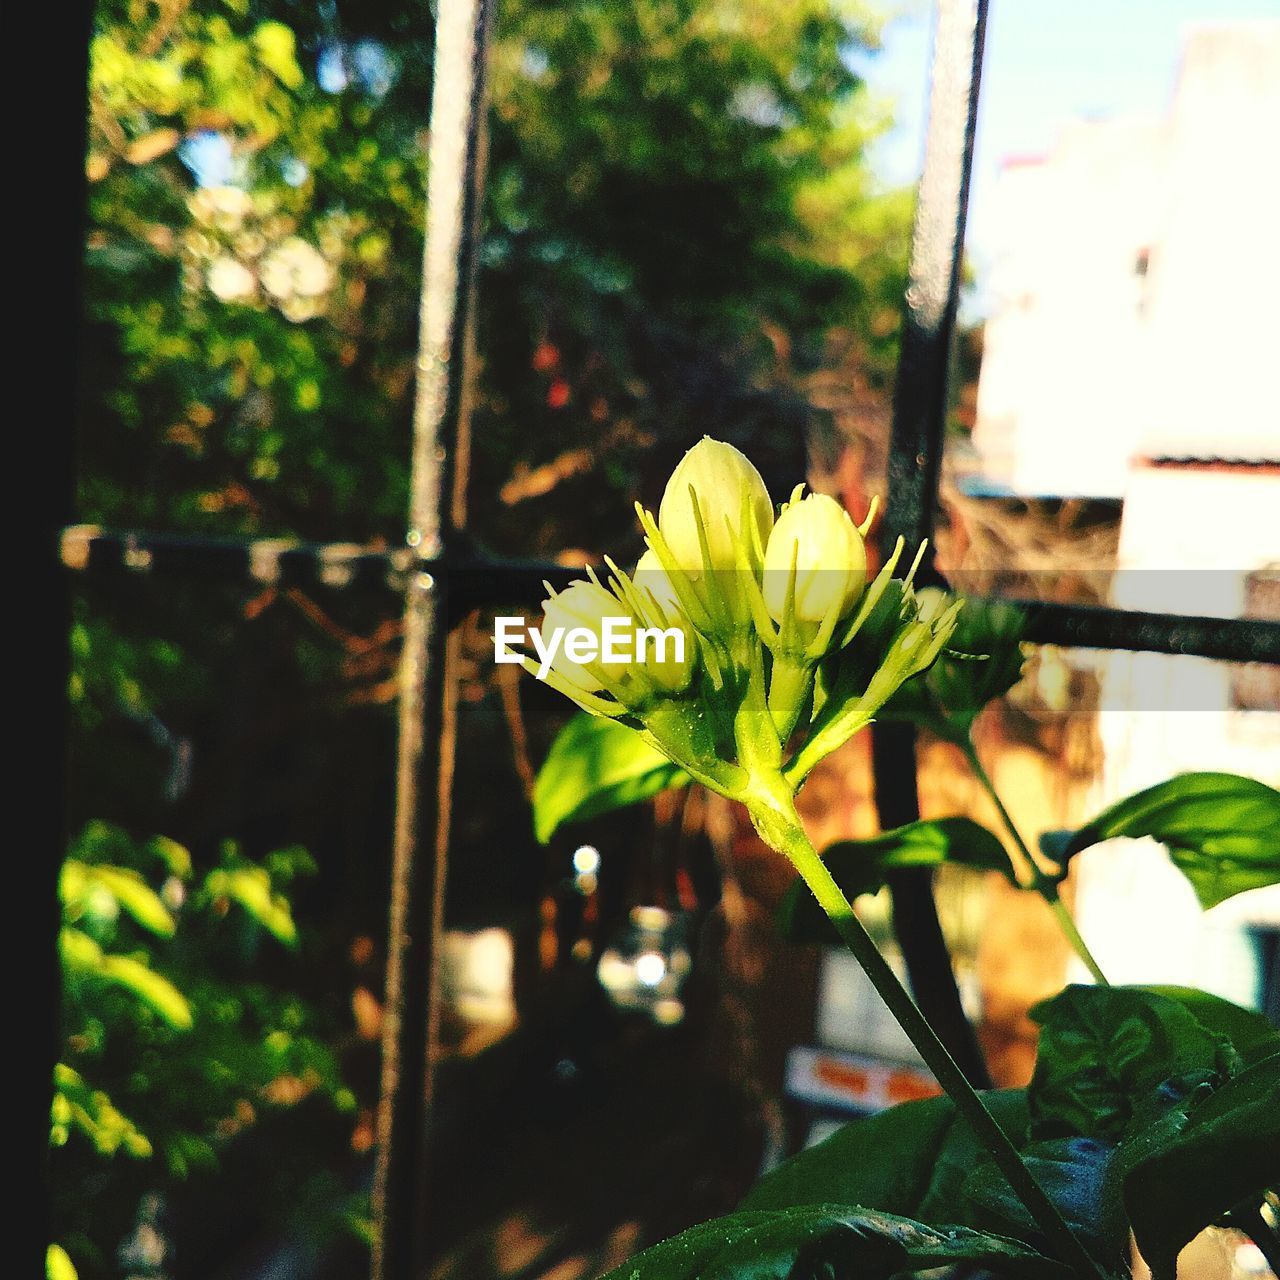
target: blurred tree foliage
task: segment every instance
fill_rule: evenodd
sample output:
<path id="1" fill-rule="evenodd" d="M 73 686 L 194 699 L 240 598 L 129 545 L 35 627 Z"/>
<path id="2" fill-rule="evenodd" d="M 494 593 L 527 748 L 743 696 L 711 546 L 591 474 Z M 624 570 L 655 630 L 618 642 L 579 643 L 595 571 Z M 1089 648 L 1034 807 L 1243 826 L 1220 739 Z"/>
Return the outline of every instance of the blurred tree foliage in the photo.
<path id="1" fill-rule="evenodd" d="M 61 872 L 64 1057 L 56 1066 L 51 1122 L 56 1178 L 55 1232 L 81 1276 L 113 1275 L 145 1197 L 197 1171 L 217 1168 L 220 1155 L 241 1133 L 303 1106 L 313 1124 L 355 1109 L 355 1098 L 340 1080 L 337 1056 L 305 1002 L 262 979 L 259 952 L 271 942 L 295 950 L 299 938 L 285 890 L 298 875 L 314 870 L 304 850 L 278 849 L 258 863 L 245 858 L 233 844 L 223 846 L 218 866 L 198 876 L 188 849 L 167 838 L 135 841 L 118 827 L 93 821 L 76 836 Z M 275 1170 L 301 1188 L 310 1176 L 304 1147 L 277 1152 Z M 163 1235 L 151 1238 L 154 1266 L 164 1261 Z"/>
<path id="2" fill-rule="evenodd" d="M 887 119 L 850 69 L 850 53 L 875 45 L 876 18 L 856 0 L 503 0 L 493 56 L 490 155 L 479 285 L 480 383 L 473 426 L 472 525 L 498 552 L 547 555 L 635 549 L 626 498 L 652 493 L 679 453 L 705 431 L 748 447 L 781 489 L 801 477 L 803 433 L 821 421 L 803 390 L 813 371 L 856 363 L 860 380 L 887 393 L 909 237 L 910 193 L 878 191 L 864 157 Z M 428 8 L 395 0 L 99 0 L 89 93 L 89 205 L 78 483 L 80 519 L 109 526 L 398 543 L 406 505 L 432 54 Z M 72 935 L 63 1098 L 75 1117 L 54 1168 L 69 1251 L 84 1275 L 113 1275 L 114 1249 L 144 1189 L 168 1188 L 208 1152 L 258 1151 L 226 1185 L 259 1215 L 298 1200 L 331 1214 L 351 1184 L 304 1192 L 302 1171 L 274 1167 L 266 1155 L 286 1148 L 314 1173 L 327 1158 L 316 1127 L 275 1146 L 262 1114 L 221 1145 L 208 1135 L 273 1078 L 314 1071 L 331 1103 L 341 1089 L 312 1027 L 348 1017 L 353 985 L 377 989 L 375 943 L 384 918 L 396 601 L 316 600 L 298 592 L 118 581 L 86 587 L 73 628 L 73 822 L 83 830 L 63 881 L 73 915 L 82 890 L 118 913 Z M 506 712 L 479 666 L 464 716 L 457 845 L 486 849 L 487 863 L 460 855 L 450 893 L 525 893 L 541 871 L 527 855 L 529 813 L 514 773 L 501 775 Z M 271 946 L 274 892 L 250 862 L 224 861 L 220 837 L 231 830 L 255 853 L 301 839 L 319 866 L 297 903 L 307 966 L 281 965 Z M 172 939 L 130 910 L 161 891 L 151 846 L 123 832 L 172 831 L 194 855 Z M 100 959 L 139 955 L 135 986 L 85 976 Z M 140 1054 L 167 1068 L 144 1090 L 127 1073 Z M 190 1029 L 165 1020 L 175 993 L 194 1012 Z M 368 1061 L 355 1089 L 367 1107 L 375 1076 Z M 198 1074 L 202 1061 L 221 1063 L 216 1087 Z M 487 803 L 468 806 L 465 789 L 479 784 Z"/>
<path id="3" fill-rule="evenodd" d="M 870 13 L 842 0 L 562 0 L 503 3 L 493 65 L 492 137 L 480 290 L 483 381 L 474 434 L 477 531 L 501 550 L 524 553 L 597 546 L 617 536 L 618 490 L 633 491 L 704 430 L 784 453 L 810 418 L 794 374 L 821 364 L 833 329 L 860 335 L 869 373 L 883 380 L 890 364 L 906 252 L 909 200 L 875 190 L 863 153 L 885 121 L 849 68 L 848 52 L 875 42 Z M 91 96 L 88 391 L 82 440 L 81 507 L 87 520 L 350 539 L 399 538 L 405 502 L 430 72 L 425 13 L 401 3 L 299 6 L 280 0 L 102 0 L 94 49 Z"/>

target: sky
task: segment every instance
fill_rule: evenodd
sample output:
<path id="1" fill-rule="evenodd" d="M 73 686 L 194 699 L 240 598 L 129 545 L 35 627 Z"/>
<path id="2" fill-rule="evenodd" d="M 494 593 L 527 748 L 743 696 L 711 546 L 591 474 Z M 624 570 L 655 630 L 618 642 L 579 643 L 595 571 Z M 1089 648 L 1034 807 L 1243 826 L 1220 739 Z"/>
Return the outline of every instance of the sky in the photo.
<path id="1" fill-rule="evenodd" d="M 1003 157 L 1042 154 L 1051 148 L 1061 124 L 1072 118 L 1126 114 L 1161 114 L 1171 99 L 1184 31 L 1199 24 L 1280 19 L 1280 0 L 1071 0 L 990 0 L 969 221 L 968 248 L 981 285 L 983 269 L 997 249 L 990 239 L 990 200 L 994 180 Z M 882 51 L 855 61 L 873 91 L 894 101 L 897 126 L 876 144 L 872 159 L 882 182 L 891 187 L 913 182 L 918 176 L 923 152 L 926 82 L 932 23 L 931 4 L 907 0 L 885 30 Z"/>

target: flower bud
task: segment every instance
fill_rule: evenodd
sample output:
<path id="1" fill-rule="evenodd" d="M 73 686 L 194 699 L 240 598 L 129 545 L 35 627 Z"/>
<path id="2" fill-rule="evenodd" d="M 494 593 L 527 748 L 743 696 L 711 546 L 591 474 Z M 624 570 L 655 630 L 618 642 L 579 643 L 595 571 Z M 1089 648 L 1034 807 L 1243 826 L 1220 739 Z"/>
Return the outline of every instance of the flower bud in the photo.
<path id="1" fill-rule="evenodd" d="M 773 525 L 773 506 L 762 477 L 753 465 L 736 447 L 705 437 L 686 453 L 668 481 L 659 510 L 658 526 L 679 568 L 696 575 L 704 570 L 736 570 L 739 565 L 740 548 L 754 531 L 742 527 L 744 507 L 763 547 Z M 711 562 L 705 565 L 699 532 L 700 514 Z M 691 487 L 697 500 L 697 511 L 690 493 Z"/>
<path id="2" fill-rule="evenodd" d="M 676 618 L 682 609 L 677 594 L 669 576 L 663 567 L 656 553 L 650 548 L 641 557 L 632 576 L 633 580 L 638 587 L 650 594 L 667 617 Z"/>
<path id="3" fill-rule="evenodd" d="M 770 535 L 764 556 L 763 595 L 769 614 L 778 622 L 783 620 L 793 562 L 795 566 L 795 619 L 819 624 L 835 606 L 841 618 L 850 612 L 864 590 L 866 578 L 866 555 L 862 538 L 845 509 L 828 495 L 812 494 L 785 507 Z"/>
<path id="4" fill-rule="evenodd" d="M 602 641 L 605 620 L 628 616 L 629 611 L 612 593 L 596 582 L 574 581 L 563 591 L 543 602 L 543 623 L 540 629 L 545 643 L 550 644 L 555 631 L 562 630 L 565 637 L 577 629 L 586 629 L 595 635 L 598 649 Z M 586 665 L 569 657 L 563 643 L 550 655 L 550 668 L 580 690 L 594 693 L 602 688 L 601 682 Z"/>
<path id="5" fill-rule="evenodd" d="M 642 594 L 657 604 L 658 610 L 650 620 L 669 635 L 648 640 L 642 665 L 645 672 L 657 687 L 666 693 L 680 693 L 688 686 L 692 678 L 697 641 L 687 621 L 669 576 L 662 567 L 655 552 L 647 550 L 636 565 L 633 581 Z M 678 655 L 675 646 L 675 631 L 683 637 Z"/>

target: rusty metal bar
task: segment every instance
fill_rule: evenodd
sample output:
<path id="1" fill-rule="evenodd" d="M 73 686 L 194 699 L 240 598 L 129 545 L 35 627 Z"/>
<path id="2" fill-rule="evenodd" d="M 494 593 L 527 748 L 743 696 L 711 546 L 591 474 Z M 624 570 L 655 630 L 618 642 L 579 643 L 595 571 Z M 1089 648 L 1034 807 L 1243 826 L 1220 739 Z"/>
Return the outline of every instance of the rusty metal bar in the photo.
<path id="1" fill-rule="evenodd" d="M 452 547 L 446 557 L 425 558 L 408 547 L 388 549 L 350 544 L 305 543 L 291 540 L 222 538 L 105 529 L 85 524 L 61 530 L 61 559 L 63 567 L 95 577 L 128 574 L 184 577 L 249 586 L 271 584 L 332 589 L 390 589 L 402 593 L 411 572 L 424 571 L 438 577 L 447 573 L 451 584 L 448 619 L 450 623 L 473 609 L 501 605 L 536 607 L 546 579 L 559 588 L 580 575 L 582 571 L 552 562 L 502 559 Z M 1077 648 L 1156 652 L 1238 662 L 1280 663 L 1280 623 L 1262 618 L 1220 618 L 1000 597 L 1026 610 L 1028 641 Z M 978 602 L 997 598 L 968 596 Z"/>
<path id="2" fill-rule="evenodd" d="M 418 568 L 410 575 L 405 597 L 405 631 L 401 656 L 396 807 L 373 1207 L 376 1233 L 371 1270 L 373 1280 L 407 1280 L 420 1274 L 427 1223 L 427 1155 L 437 1037 L 437 974 L 444 905 L 455 740 L 457 640 L 447 632 L 448 573 Z M 477 236 L 485 157 L 487 55 L 493 16 L 492 0 L 441 0 L 436 28 L 423 277 L 411 479 L 409 550 L 428 561 L 446 559 L 464 521 Z"/>
<path id="3" fill-rule="evenodd" d="M 884 537 L 889 544 L 902 535 L 911 549 L 932 536 L 949 393 L 949 368 L 961 278 L 961 267 L 986 17 L 986 0 L 938 0 L 925 159 L 917 202 L 893 413 Z M 931 871 L 913 869 L 890 878 L 896 935 L 901 945 L 914 998 L 969 1079 L 977 1088 L 990 1085 L 987 1068 L 961 1004 L 933 896 Z M 893 725 L 873 729 L 873 759 L 877 810 L 883 827 L 898 826 L 919 818 L 914 732 L 909 726 Z"/>

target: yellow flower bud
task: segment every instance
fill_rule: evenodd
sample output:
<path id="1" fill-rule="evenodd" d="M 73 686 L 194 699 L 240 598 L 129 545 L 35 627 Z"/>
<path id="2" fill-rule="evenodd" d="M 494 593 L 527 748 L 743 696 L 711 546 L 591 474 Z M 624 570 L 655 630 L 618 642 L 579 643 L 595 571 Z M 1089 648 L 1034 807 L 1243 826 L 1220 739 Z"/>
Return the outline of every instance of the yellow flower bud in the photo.
<path id="1" fill-rule="evenodd" d="M 679 568 L 695 575 L 705 568 L 694 504 L 689 491 L 693 489 L 706 538 L 712 570 L 736 570 L 740 546 L 753 532 L 742 527 L 744 504 L 763 547 L 773 525 L 773 507 L 763 479 L 753 465 L 736 447 L 705 437 L 682 458 L 668 482 L 659 509 L 658 526 Z"/>
<path id="2" fill-rule="evenodd" d="M 819 624 L 837 602 L 840 618 L 849 613 L 863 592 L 866 579 L 866 555 L 862 538 L 845 509 L 828 495 L 812 494 L 785 507 L 770 535 L 764 558 L 763 595 L 769 614 L 779 622 L 783 618 L 792 565 L 796 568 L 794 618 Z"/>

